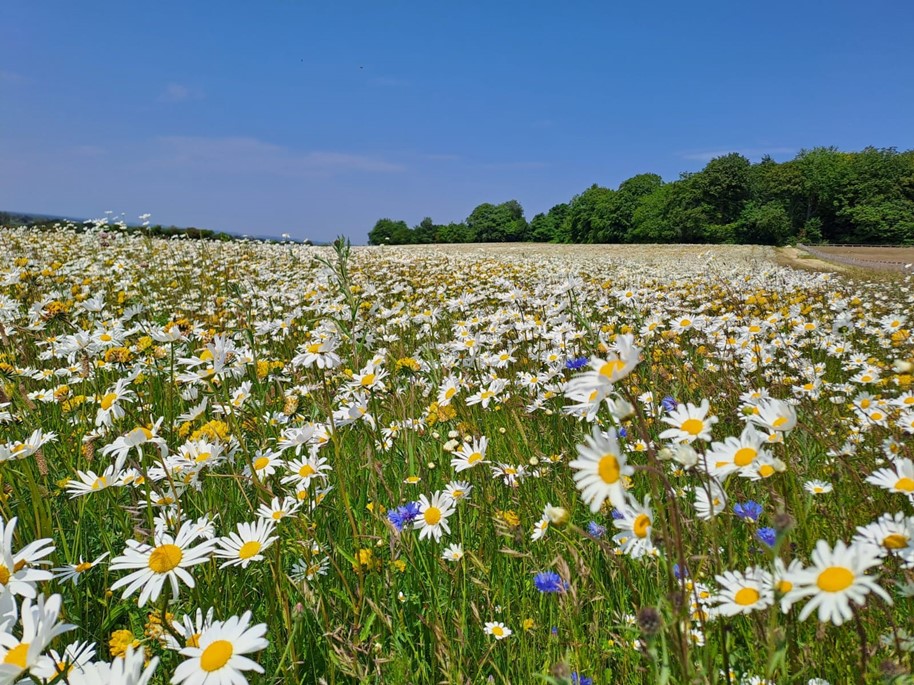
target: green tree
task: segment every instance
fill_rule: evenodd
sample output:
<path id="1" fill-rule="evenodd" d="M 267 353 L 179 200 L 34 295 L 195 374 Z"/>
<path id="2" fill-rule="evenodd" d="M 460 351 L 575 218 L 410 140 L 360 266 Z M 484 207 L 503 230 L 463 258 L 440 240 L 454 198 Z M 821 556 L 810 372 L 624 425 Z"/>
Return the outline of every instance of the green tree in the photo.
<path id="1" fill-rule="evenodd" d="M 413 240 L 413 236 L 411 231 L 405 221 L 397 221 L 387 218 L 383 218 L 378 220 L 368 235 L 369 245 L 376 245 L 391 244 L 389 245 L 410 244 Z"/>

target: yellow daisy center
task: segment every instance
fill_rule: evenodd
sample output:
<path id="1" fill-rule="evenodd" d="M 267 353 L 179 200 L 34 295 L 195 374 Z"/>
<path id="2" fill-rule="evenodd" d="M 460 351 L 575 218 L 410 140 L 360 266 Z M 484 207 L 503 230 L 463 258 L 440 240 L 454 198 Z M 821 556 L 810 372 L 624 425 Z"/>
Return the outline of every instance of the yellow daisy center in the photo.
<path id="1" fill-rule="evenodd" d="M 777 589 L 781 594 L 785 594 L 789 592 L 793 587 L 793 583 L 786 580 L 782 580 L 777 583 Z"/>
<path id="2" fill-rule="evenodd" d="M 373 384 L 375 380 L 375 374 L 371 373 L 363 375 L 360 381 L 360 385 L 363 387 L 367 387 Z"/>
<path id="3" fill-rule="evenodd" d="M 432 526 L 436 525 L 441 519 L 441 511 L 438 507 L 430 506 L 423 513 L 423 518 L 427 525 Z"/>
<path id="4" fill-rule="evenodd" d="M 106 411 L 109 410 L 114 403 L 118 399 L 118 395 L 115 393 L 107 393 L 102 399 L 100 405 L 102 409 Z"/>
<path id="5" fill-rule="evenodd" d="M 255 460 L 253 465 L 254 469 L 258 471 L 264 469 L 268 465 L 270 461 L 268 457 L 260 457 Z"/>
<path id="6" fill-rule="evenodd" d="M 844 567 L 836 566 L 831 566 L 822 571 L 818 576 L 816 583 L 822 591 L 835 593 L 843 591 L 853 584 L 855 577 L 852 571 Z"/>
<path id="7" fill-rule="evenodd" d="M 26 669 L 26 660 L 29 647 L 29 643 L 20 643 L 15 647 L 8 651 L 3 661 L 4 664 L 10 664 L 22 669 Z"/>
<path id="8" fill-rule="evenodd" d="M 689 418 L 682 423 L 679 429 L 693 436 L 696 436 L 704 430 L 704 423 L 702 420 L 694 418 Z"/>
<path id="9" fill-rule="evenodd" d="M 204 649 L 200 658 L 200 665 L 201 669 L 207 672 L 212 672 L 222 668 L 228 663 L 233 654 L 233 646 L 231 642 L 224 640 L 217 640 Z"/>
<path id="10" fill-rule="evenodd" d="M 752 463 L 757 456 L 757 452 L 754 448 L 748 447 L 743 447 L 735 452 L 733 460 L 735 465 L 742 467 L 746 466 Z"/>
<path id="11" fill-rule="evenodd" d="M 91 562 L 82 562 L 74 567 L 74 571 L 77 573 L 83 573 L 89 570 L 93 566 Z"/>
<path id="12" fill-rule="evenodd" d="M 252 541 L 248 541 L 243 544 L 239 550 L 238 555 L 240 559 L 248 559 L 258 554 L 262 547 L 261 542 L 254 540 Z"/>
<path id="13" fill-rule="evenodd" d="M 309 477 L 315 474 L 315 470 L 312 466 L 308 464 L 304 464 L 298 471 L 298 475 L 303 478 Z"/>
<path id="14" fill-rule="evenodd" d="M 786 423 L 788 419 L 782 416 L 778 416 L 780 417 L 775 418 L 771 425 L 775 428 L 778 428 L 782 426 Z"/>
<path id="15" fill-rule="evenodd" d="M 451 399 L 455 395 L 457 391 L 455 387 L 450 387 L 445 391 L 444 396 L 447 399 Z"/>
<path id="16" fill-rule="evenodd" d="M 0 563 L 0 586 L 6 586 L 8 583 L 11 576 L 10 570 L 4 565 Z"/>
<path id="17" fill-rule="evenodd" d="M 774 474 L 775 470 L 774 467 L 768 464 L 765 464 L 759 468 L 759 475 L 763 477 L 763 478 L 767 478 Z"/>
<path id="18" fill-rule="evenodd" d="M 149 558 L 148 565 L 150 569 L 156 573 L 163 574 L 171 571 L 180 564 L 183 558 L 183 553 L 179 546 L 172 544 L 163 544 L 153 550 Z"/>
<path id="19" fill-rule="evenodd" d="M 473 452 L 467 459 L 467 464 L 474 464 L 482 460 L 483 456 L 480 452 Z"/>
<path id="20" fill-rule="evenodd" d="M 640 538 L 645 538 L 651 525 L 651 518 L 645 514 L 639 514 L 634 521 L 632 528 L 633 532 Z"/>
<path id="21" fill-rule="evenodd" d="M 624 361 L 620 359 L 612 360 L 606 362 L 600 367 L 599 374 L 607 379 L 612 380 L 617 373 L 621 372 L 625 365 Z"/>
<path id="22" fill-rule="evenodd" d="M 734 601 L 741 606 L 748 606 L 756 603 L 760 598 L 760 593 L 755 589 L 746 587 L 741 589 L 734 595 Z"/>
<path id="23" fill-rule="evenodd" d="M 599 459 L 597 470 L 600 477 L 606 484 L 615 484 L 620 478 L 620 464 L 615 454 L 607 453 Z"/>
<path id="24" fill-rule="evenodd" d="M 491 627 L 491 631 L 494 636 L 499 637 L 503 636 L 504 634 L 504 629 L 500 626 L 495 626 Z"/>
<path id="25" fill-rule="evenodd" d="M 185 647 L 194 647 L 199 648 L 199 639 L 202 633 L 195 633 L 187 638 Z"/>
<path id="26" fill-rule="evenodd" d="M 914 479 L 903 477 L 897 481 L 895 485 L 895 489 L 900 490 L 907 492 L 914 492 Z"/>
<path id="27" fill-rule="evenodd" d="M 894 533 L 896 534 L 891 534 L 884 538 L 882 545 L 888 549 L 901 549 L 906 547 L 908 543 L 908 538 L 902 534 Z"/>

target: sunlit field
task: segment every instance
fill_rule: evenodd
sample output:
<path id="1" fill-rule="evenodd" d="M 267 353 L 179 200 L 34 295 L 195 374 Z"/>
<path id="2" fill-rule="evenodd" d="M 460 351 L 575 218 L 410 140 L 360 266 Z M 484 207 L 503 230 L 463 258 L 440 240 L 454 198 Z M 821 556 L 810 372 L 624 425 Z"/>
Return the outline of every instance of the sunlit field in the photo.
<path id="1" fill-rule="evenodd" d="M 7 230 L 0 237 L 0 683 L 575 683 L 908 683 L 914 662 L 914 347 L 911 335 L 914 276 L 868 279 L 779 267 L 773 248 L 729 246 L 548 246 L 357 248 L 156 239 L 99 228 L 87 232 Z"/>

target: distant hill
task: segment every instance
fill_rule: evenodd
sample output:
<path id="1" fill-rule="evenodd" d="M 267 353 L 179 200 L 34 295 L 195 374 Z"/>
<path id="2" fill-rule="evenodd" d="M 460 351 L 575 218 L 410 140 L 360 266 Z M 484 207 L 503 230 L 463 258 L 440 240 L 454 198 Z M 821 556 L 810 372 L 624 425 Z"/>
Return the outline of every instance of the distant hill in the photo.
<path id="1" fill-rule="evenodd" d="M 266 236 L 246 235 L 240 235 L 228 232 L 192 227 L 163 226 L 158 224 L 146 226 L 135 224 L 127 224 L 127 231 L 142 231 L 152 236 L 159 237 L 170 237 L 178 235 L 185 235 L 191 239 L 199 239 L 229 241 L 245 239 L 269 242 L 289 242 L 309 245 L 314 244 L 309 240 L 302 240 L 270 235 Z M 50 228 L 56 224 L 64 222 L 82 225 L 93 222 L 87 219 L 34 213 L 29 213 L 0 210 L 0 227 L 25 226 Z"/>

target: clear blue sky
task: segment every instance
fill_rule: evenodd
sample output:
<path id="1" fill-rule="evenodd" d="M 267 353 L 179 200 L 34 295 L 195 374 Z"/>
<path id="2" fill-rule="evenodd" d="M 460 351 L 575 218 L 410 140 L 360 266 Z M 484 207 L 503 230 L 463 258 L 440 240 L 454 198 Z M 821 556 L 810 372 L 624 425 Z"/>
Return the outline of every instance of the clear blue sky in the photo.
<path id="1" fill-rule="evenodd" d="M 322 240 L 343 233 L 362 243 L 376 219 L 386 216 L 417 224 L 426 214 L 439 222 L 463 220 L 478 203 L 518 199 L 529 218 L 597 183 L 613 187 L 636 173 L 654 171 L 669 181 L 726 151 L 785 160 L 806 146 L 914 148 L 914 5 L 906 1 L 626 2 L 394 2 L 313 2 L 301 0 L 190 1 L 2 0 L 0 14 L 4 43 L 0 57 L 0 209 L 97 218 L 109 209 L 131 220 L 148 211 L 154 222 Z"/>

